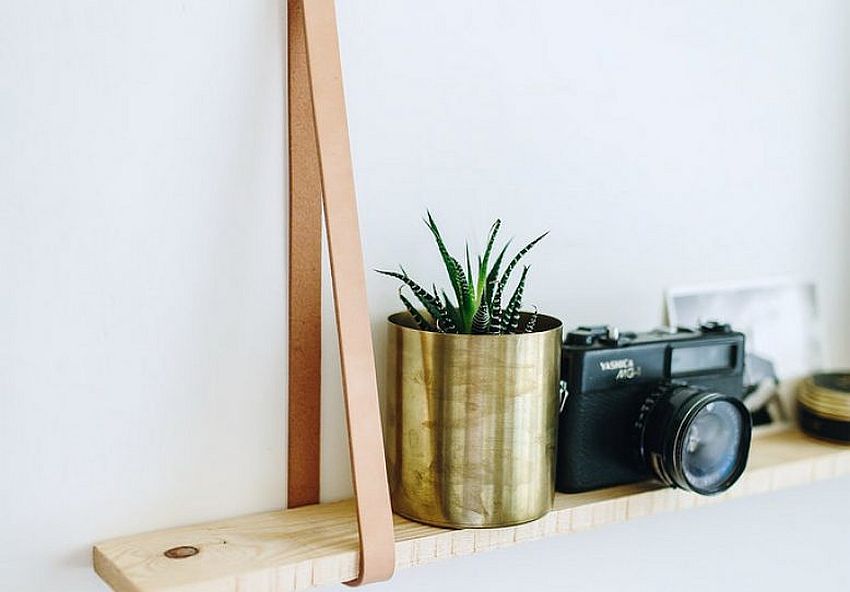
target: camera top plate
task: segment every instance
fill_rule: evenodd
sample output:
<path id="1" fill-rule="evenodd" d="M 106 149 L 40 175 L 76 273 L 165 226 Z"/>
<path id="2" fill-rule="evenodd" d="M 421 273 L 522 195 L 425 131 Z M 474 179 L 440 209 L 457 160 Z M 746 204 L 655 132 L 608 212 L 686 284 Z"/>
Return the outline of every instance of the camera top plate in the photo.
<path id="1" fill-rule="evenodd" d="M 677 339 L 687 339 L 709 334 L 718 335 L 725 335 L 734 333 L 730 325 L 716 321 L 709 321 L 701 324 L 697 330 L 683 327 L 660 327 L 646 333 L 621 332 L 616 327 L 607 325 L 587 326 L 581 326 L 574 330 L 567 333 L 564 343 L 568 346 L 585 347 L 620 347 L 632 344 L 649 343 L 659 341 L 667 341 Z"/>

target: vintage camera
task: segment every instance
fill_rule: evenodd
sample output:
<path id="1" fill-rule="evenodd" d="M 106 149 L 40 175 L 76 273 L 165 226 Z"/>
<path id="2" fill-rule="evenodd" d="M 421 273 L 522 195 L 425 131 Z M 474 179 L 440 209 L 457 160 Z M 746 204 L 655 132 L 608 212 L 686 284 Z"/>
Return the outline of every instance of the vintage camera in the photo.
<path id="1" fill-rule="evenodd" d="M 751 437 L 751 416 L 741 400 L 744 393 L 744 335 L 721 323 L 709 322 L 696 329 L 661 329 L 645 333 L 621 333 L 610 327 L 581 327 L 567 335 L 562 352 L 562 384 L 566 390 L 560 417 L 556 482 L 558 491 L 576 492 L 655 478 L 669 485 L 709 496 L 726 490 L 740 477 L 746 465 Z"/>

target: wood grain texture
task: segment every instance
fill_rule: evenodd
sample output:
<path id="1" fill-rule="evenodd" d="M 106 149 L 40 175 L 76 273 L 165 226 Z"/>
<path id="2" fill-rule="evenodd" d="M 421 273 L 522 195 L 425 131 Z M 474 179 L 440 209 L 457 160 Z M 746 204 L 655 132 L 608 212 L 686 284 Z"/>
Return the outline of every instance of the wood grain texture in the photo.
<path id="1" fill-rule="evenodd" d="M 103 542 L 94 548 L 95 571 L 118 592 L 287 592 L 350 580 L 358 574 L 358 539 L 354 506 L 351 500 L 241 517 L 188 527 L 165 530 Z M 578 494 L 556 494 L 554 510 L 540 520 L 510 528 L 475 530 L 444 530 L 395 517 L 396 569 L 515 545 L 530 540 L 565 534 L 663 512 L 715 504 L 735 498 L 778 490 L 850 473 L 850 447 L 814 440 L 794 430 L 763 435 L 754 441 L 747 472 L 729 492 L 713 497 L 703 497 L 647 482 Z M 183 559 L 168 559 L 162 554 L 166 549 L 187 544 L 201 549 L 198 555 Z"/>

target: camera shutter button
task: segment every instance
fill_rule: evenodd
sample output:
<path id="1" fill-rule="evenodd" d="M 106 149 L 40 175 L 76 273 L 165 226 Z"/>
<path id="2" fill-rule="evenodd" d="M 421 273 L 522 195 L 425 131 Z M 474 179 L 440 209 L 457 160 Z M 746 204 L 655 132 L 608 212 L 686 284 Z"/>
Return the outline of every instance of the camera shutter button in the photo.
<path id="1" fill-rule="evenodd" d="M 621 341 L 621 335 L 618 327 L 608 326 L 605 333 L 600 340 L 604 343 L 608 345 L 616 346 L 620 345 Z"/>

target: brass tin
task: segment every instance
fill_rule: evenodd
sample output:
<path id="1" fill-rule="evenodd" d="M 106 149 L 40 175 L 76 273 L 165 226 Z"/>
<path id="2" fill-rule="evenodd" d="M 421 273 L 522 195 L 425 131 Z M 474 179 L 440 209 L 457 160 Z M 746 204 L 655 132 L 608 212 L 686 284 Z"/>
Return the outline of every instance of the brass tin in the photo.
<path id="1" fill-rule="evenodd" d="M 798 419 L 801 429 L 808 434 L 815 437 L 845 444 L 850 444 L 850 372 L 822 372 L 808 377 L 801 382 L 797 395 L 798 407 Z"/>
<path id="2" fill-rule="evenodd" d="M 559 396 L 562 324 L 556 318 L 540 315 L 534 333 L 503 335 L 470 335 L 444 334 L 417 330 L 407 312 L 389 317 L 389 386 L 387 440 L 390 486 L 394 512 L 414 520 L 443 527 L 503 527 L 537 519 L 551 509 L 554 492 L 555 447 Z"/>

